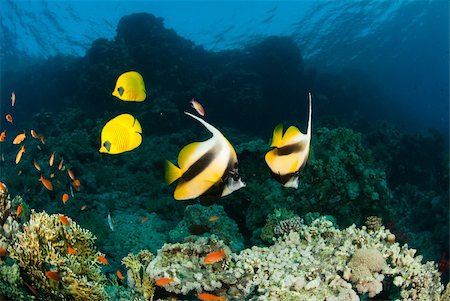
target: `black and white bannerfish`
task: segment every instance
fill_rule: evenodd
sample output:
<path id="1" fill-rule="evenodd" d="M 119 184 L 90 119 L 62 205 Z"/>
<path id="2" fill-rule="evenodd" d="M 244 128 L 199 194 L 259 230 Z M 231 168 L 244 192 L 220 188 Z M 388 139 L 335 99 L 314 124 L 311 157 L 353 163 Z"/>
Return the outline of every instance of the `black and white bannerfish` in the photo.
<path id="1" fill-rule="evenodd" d="M 233 147 L 220 131 L 202 119 L 189 113 L 184 113 L 197 120 L 205 126 L 213 134 L 210 139 L 200 142 L 194 142 L 185 146 L 178 154 L 178 167 L 169 161 L 166 161 L 165 176 L 166 183 L 169 185 L 178 180 L 174 193 L 175 200 L 187 200 L 194 199 L 200 196 L 218 196 L 223 197 L 245 186 L 240 177 L 238 170 L 238 162 L 236 153 Z"/>
<path id="2" fill-rule="evenodd" d="M 289 127 L 283 135 L 283 125 L 281 124 L 277 125 L 274 130 L 271 147 L 274 148 L 265 154 L 265 160 L 271 171 L 273 177 L 286 187 L 298 188 L 300 170 L 301 171 L 306 163 L 310 152 L 311 132 L 312 104 L 311 93 L 309 93 L 309 116 L 306 134 L 301 133 L 297 127 L 293 126 Z"/>

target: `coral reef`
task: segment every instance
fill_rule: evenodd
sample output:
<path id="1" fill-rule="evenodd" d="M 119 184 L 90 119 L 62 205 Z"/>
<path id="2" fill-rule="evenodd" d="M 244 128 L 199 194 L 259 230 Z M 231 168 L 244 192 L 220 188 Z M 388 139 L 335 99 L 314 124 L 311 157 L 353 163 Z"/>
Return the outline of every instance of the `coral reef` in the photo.
<path id="1" fill-rule="evenodd" d="M 124 259 L 123 257 L 122 263 L 126 266 L 127 270 L 127 283 L 128 285 L 134 293 L 133 295 L 134 301 L 147 300 L 153 301 L 154 291 L 155 290 L 151 279 L 151 277 L 146 269 L 149 264 L 153 258 L 153 255 L 147 250 L 141 250 L 137 255 L 130 253 Z"/>
<path id="2" fill-rule="evenodd" d="M 266 300 L 359 300 L 360 296 L 368 293 L 369 297 L 374 297 L 382 292 L 386 296 L 394 297 L 397 292 L 403 300 L 440 300 L 440 294 L 443 289 L 436 266 L 433 262 L 421 263 L 422 256 L 414 256 L 416 250 L 388 241 L 388 237 L 391 233 L 383 227 L 378 230 L 368 232 L 365 227 L 358 229 L 353 225 L 343 230 L 335 229 L 331 221 L 322 217 L 313 221 L 309 226 L 302 224 L 299 229 L 277 239 L 272 247 L 254 247 L 242 251 L 239 255 L 231 254 L 224 244 L 213 237 L 209 238 L 202 237 L 195 241 L 182 244 L 166 244 L 148 266 L 147 271 L 151 278 L 169 277 L 175 280 L 163 287 L 168 291 L 184 294 L 194 292 L 211 291 L 231 299 Z M 225 261 L 209 267 L 202 263 L 202 258 L 209 252 L 218 249 L 225 249 L 227 255 Z"/>
<path id="3" fill-rule="evenodd" d="M 191 235 L 203 235 L 208 236 L 212 234 L 216 236 L 232 249 L 233 252 L 240 252 L 244 247 L 244 239 L 238 228 L 237 224 L 227 216 L 222 206 L 218 205 L 214 205 L 207 207 L 197 204 L 186 207 L 183 220 L 169 233 L 170 240 L 173 242 L 183 242 L 185 238 Z"/>
<path id="4" fill-rule="evenodd" d="M 106 295 L 103 284 L 106 279 L 101 272 L 98 256 L 103 255 L 95 250 L 94 243 L 95 237 L 88 231 L 81 228 L 71 219 L 58 214 L 50 215 L 44 212 L 38 213 L 33 211 L 28 222 L 23 225 L 23 232 L 18 233 L 14 246 L 10 248 L 10 257 L 16 261 L 28 278 L 32 280 L 33 286 L 47 300 L 106 300 Z"/>

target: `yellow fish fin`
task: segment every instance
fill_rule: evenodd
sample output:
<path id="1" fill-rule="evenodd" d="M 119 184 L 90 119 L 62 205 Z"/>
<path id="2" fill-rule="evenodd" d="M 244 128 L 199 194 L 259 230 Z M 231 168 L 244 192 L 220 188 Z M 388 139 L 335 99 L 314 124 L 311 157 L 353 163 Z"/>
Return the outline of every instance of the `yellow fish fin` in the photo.
<path id="1" fill-rule="evenodd" d="M 282 143 L 283 126 L 280 122 L 275 128 L 273 132 L 273 135 L 271 147 L 281 147 Z"/>
<path id="2" fill-rule="evenodd" d="M 196 153 L 201 145 L 201 142 L 194 142 L 187 145 L 179 152 L 178 159 L 178 165 L 179 165 L 181 169 L 187 169 L 193 163 L 200 158 L 202 154 L 198 153 Z"/>
<path id="3" fill-rule="evenodd" d="M 170 185 L 171 184 L 182 176 L 182 173 L 181 169 L 176 166 L 171 162 L 166 160 L 165 163 L 165 180 L 166 184 Z"/>
<path id="4" fill-rule="evenodd" d="M 129 71 L 121 74 L 117 80 L 116 85 L 112 94 L 114 96 L 124 101 L 130 101 L 141 102 L 146 99 L 146 91 L 144 81 L 142 75 L 135 71 Z"/>
<path id="5" fill-rule="evenodd" d="M 275 161 L 277 157 L 275 153 L 277 151 L 274 149 L 266 153 L 265 158 L 266 163 L 273 172 L 276 173 L 276 171 L 274 169 L 274 161 Z"/>
<path id="6" fill-rule="evenodd" d="M 290 126 L 286 131 L 283 136 L 282 141 L 282 145 L 280 146 L 284 146 L 296 143 L 300 141 L 302 135 L 303 135 L 298 128 L 294 126 Z"/>
<path id="7" fill-rule="evenodd" d="M 178 184 L 174 192 L 174 198 L 177 200 L 187 200 L 194 199 L 200 196 L 210 189 L 210 188 L 217 183 L 209 180 L 196 179 L 194 182 L 190 181 L 186 182 L 182 181 Z"/>

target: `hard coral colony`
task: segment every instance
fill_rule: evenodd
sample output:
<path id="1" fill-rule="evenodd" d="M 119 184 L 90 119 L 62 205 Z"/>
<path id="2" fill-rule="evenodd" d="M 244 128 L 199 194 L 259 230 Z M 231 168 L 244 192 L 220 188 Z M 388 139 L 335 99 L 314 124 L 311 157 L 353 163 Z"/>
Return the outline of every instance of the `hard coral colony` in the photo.
<path id="1" fill-rule="evenodd" d="M 64 209 L 58 214 L 34 211 L 18 196 L 11 199 L 5 184 L 0 183 L 0 295 L 15 300 L 126 300 L 302 300 L 353 301 L 387 297 L 393 300 L 450 300 L 450 285 L 442 295 L 444 289 L 436 263 L 430 262 L 422 263 L 422 256 L 416 256 L 416 250 L 400 244 L 393 233 L 376 217 L 369 218 L 366 226 L 358 228 L 354 225 L 339 230 L 332 217 L 309 213 L 301 217 L 294 211 L 269 206 L 260 211 L 274 210 L 268 215 L 266 226 L 261 223 L 256 238 L 259 246 L 244 248 L 244 238 L 236 221 L 230 218 L 222 205 L 204 206 L 197 204 L 186 206 L 183 219 L 177 224 L 166 222 L 163 230 L 154 225 L 164 223 L 155 215 L 136 217 L 116 210 L 116 215 L 107 210 L 108 227 L 104 227 L 119 243 L 121 248 L 129 245 L 151 247 L 143 236 L 149 234 L 151 242 L 162 241 L 155 254 L 144 248 L 119 259 L 125 268 L 113 268 L 116 253 L 102 254 L 95 246 L 96 237 L 75 221 L 86 208 L 86 203 L 77 212 Z M 177 165 L 166 160 L 165 178 L 168 185 L 177 181 L 173 199 L 186 201 L 200 199 L 202 204 L 210 202 L 214 203 L 245 186 L 238 169 L 238 156 L 234 147 L 218 129 L 200 117 L 184 112 L 207 128 L 213 137 L 200 142 L 190 142 L 179 151 Z M 281 125 L 275 128 L 270 149 L 266 152 L 265 161 L 283 194 L 295 193 L 290 188 L 301 188 L 299 182 L 300 175 L 310 156 L 312 133 L 312 94 L 308 93 L 309 110 L 306 135 L 293 125 L 284 132 Z M 111 155 L 125 154 L 143 147 L 143 125 L 131 114 L 121 114 L 106 123 L 101 131 L 99 153 Z M 143 76 L 135 71 L 127 71 L 118 77 L 112 95 L 125 102 L 144 102 L 147 96 Z M 75 202 L 81 183 L 68 167 L 70 194 L 62 191 L 59 195 L 63 207 Z M 367 190 L 360 192 L 357 180 L 345 184 L 345 192 L 356 200 L 360 195 L 373 195 L 369 202 L 379 198 L 377 191 Z M 41 173 L 39 180 L 47 193 L 53 193 L 63 185 L 53 182 Z M 344 131 L 323 130 L 321 143 L 326 144 L 325 137 L 334 138 Z M 312 173 L 326 169 L 318 153 Z M 345 160 L 346 164 L 362 166 L 360 158 L 353 155 Z M 191 103 L 199 115 L 205 115 L 203 106 L 193 99 Z M 16 164 L 20 163 L 25 152 L 23 143 L 16 157 Z M 56 172 L 55 152 L 51 153 L 49 164 Z M 375 171 L 361 179 L 366 180 L 380 174 Z M 163 236 L 157 231 L 168 231 L 166 226 L 172 226 L 173 230 Z M 57 168 L 61 172 L 65 167 L 62 157 Z M 14 139 L 19 144 L 24 142 L 25 134 Z M 33 158 L 33 164 L 40 173 L 42 168 Z M 154 233 L 140 233 L 145 227 Z M 448 268 L 444 260 L 440 269 Z M 325 146 L 321 153 L 329 154 Z M 329 185 L 328 190 L 339 188 Z M 150 17 L 150 22 L 159 23 Z M 114 199 L 112 192 L 108 197 Z"/>

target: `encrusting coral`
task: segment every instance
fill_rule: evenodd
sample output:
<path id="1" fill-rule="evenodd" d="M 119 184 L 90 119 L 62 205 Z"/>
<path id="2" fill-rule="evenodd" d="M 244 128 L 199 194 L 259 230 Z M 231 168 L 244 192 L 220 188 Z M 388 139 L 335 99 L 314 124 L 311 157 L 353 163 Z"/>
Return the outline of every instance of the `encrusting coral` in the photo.
<path id="1" fill-rule="evenodd" d="M 378 230 L 368 232 L 365 226 L 360 229 L 353 225 L 343 230 L 333 227 L 333 223 L 322 216 L 308 225 L 301 224 L 297 232 L 293 231 L 277 239 L 274 245 L 269 247 L 254 247 L 244 250 L 238 255 L 229 253 L 229 249 L 221 242 L 212 237 L 208 239 L 203 237 L 195 241 L 182 244 L 166 244 L 147 267 L 147 272 L 153 280 L 163 277 L 171 277 L 174 281 L 163 287 L 168 291 L 184 294 L 207 291 L 222 295 L 231 300 L 325 300 L 329 301 L 360 300 L 360 296 L 368 293 L 369 297 L 374 297 L 386 288 L 385 294 L 396 294 L 389 289 L 396 286 L 402 300 L 442 300 L 440 294 L 443 289 L 435 263 L 431 262 L 421 263 L 421 256 L 414 256 L 416 250 L 388 241 L 390 232 L 383 227 Z M 224 249 L 226 254 L 224 261 L 208 267 L 201 261 L 206 253 L 218 249 Z"/>
<path id="2" fill-rule="evenodd" d="M 94 244 L 95 237 L 87 230 L 81 228 L 71 219 L 58 214 L 50 215 L 44 212 L 38 213 L 32 211 L 29 221 L 23 225 L 23 232 L 19 232 L 13 247 L 9 249 L 11 258 L 15 260 L 31 281 L 34 288 L 38 290 L 39 295 L 46 300 L 106 300 L 107 296 L 104 290 L 105 277 L 101 272 L 99 258 L 102 254 L 96 251 Z"/>

